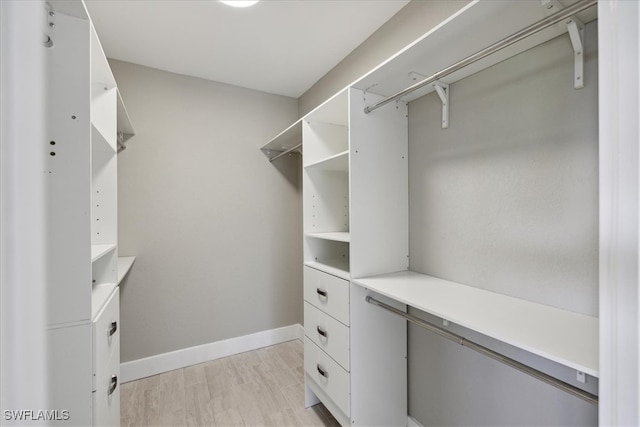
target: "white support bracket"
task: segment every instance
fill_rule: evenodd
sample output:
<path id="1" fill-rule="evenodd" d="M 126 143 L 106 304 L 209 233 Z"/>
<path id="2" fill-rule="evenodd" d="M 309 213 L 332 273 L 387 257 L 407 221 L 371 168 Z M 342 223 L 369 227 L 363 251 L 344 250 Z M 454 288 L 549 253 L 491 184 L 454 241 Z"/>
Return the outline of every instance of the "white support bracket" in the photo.
<path id="1" fill-rule="evenodd" d="M 584 25 L 576 16 L 572 16 L 565 21 L 565 22 L 574 53 L 574 89 L 582 89 L 584 86 L 584 60 L 583 56 L 584 46 Z M 547 14 L 552 14 L 564 8 L 564 6 L 557 0 L 541 0 L 541 3 Z"/>
<path id="2" fill-rule="evenodd" d="M 442 103 L 442 128 L 444 129 L 448 128 L 449 122 L 449 84 L 438 81 L 433 83 L 433 86 L 437 93 Z"/>

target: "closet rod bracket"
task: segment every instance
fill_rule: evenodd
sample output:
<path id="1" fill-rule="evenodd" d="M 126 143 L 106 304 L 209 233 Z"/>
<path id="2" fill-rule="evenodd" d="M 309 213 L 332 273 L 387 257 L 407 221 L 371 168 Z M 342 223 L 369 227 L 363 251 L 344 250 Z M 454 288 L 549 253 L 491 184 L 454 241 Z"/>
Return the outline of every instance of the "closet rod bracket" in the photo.
<path id="1" fill-rule="evenodd" d="M 563 23 L 566 25 L 572 47 L 574 54 L 574 89 L 580 89 L 584 88 L 584 60 L 583 56 L 584 48 L 584 25 L 582 21 L 574 15 L 567 18 Z M 541 3 L 547 14 L 552 14 L 566 8 L 557 0 L 541 0 Z"/>
<path id="2" fill-rule="evenodd" d="M 440 81 L 433 82 L 433 86 L 437 93 L 441 101 L 442 105 L 442 122 L 441 120 L 442 128 L 444 129 L 448 128 L 449 124 L 449 84 L 444 83 Z"/>

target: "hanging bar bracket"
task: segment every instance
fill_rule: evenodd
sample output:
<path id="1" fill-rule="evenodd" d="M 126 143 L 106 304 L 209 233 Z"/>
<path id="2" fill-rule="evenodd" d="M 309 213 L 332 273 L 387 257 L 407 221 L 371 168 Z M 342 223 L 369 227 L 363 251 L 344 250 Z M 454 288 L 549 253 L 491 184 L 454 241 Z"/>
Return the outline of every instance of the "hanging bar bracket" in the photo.
<path id="1" fill-rule="evenodd" d="M 449 84 L 444 83 L 439 81 L 433 82 L 433 86 L 441 100 L 442 104 L 442 128 L 444 129 L 448 128 L 449 122 Z"/>
<path id="2" fill-rule="evenodd" d="M 563 24 L 566 25 L 573 51 L 574 51 L 574 89 L 580 89 L 584 88 L 584 61 L 583 57 L 584 47 L 584 25 L 582 21 L 574 15 L 567 17 Z M 557 0 L 541 0 L 541 3 L 547 14 L 552 14 L 566 8 Z"/>

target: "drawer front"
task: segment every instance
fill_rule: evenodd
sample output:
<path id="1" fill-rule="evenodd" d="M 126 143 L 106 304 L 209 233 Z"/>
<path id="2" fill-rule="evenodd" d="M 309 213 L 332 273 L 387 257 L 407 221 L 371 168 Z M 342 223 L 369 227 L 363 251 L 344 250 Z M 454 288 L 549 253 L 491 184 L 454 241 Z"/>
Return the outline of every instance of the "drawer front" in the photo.
<path id="1" fill-rule="evenodd" d="M 119 312 L 119 289 L 117 287 L 103 308 L 97 315 L 93 323 L 93 351 L 94 375 L 98 366 L 108 363 L 113 354 L 115 345 L 119 340 L 120 331 Z"/>
<path id="2" fill-rule="evenodd" d="M 304 297 L 306 301 L 348 326 L 349 324 L 349 282 L 326 273 L 304 266 Z"/>
<path id="3" fill-rule="evenodd" d="M 304 363 L 305 371 L 308 375 L 331 399 L 347 416 L 350 416 L 350 388 L 349 373 L 317 346 L 307 337 L 305 337 L 304 350 Z"/>
<path id="4" fill-rule="evenodd" d="M 305 335 L 342 366 L 345 370 L 349 371 L 349 328 L 305 301 L 304 306 L 304 321 Z"/>
<path id="5" fill-rule="evenodd" d="M 119 338 L 113 344 L 113 352 L 109 360 L 106 364 L 97 367 L 96 376 L 96 389 L 93 393 L 93 414 L 95 426 L 120 426 L 120 365 Z"/>

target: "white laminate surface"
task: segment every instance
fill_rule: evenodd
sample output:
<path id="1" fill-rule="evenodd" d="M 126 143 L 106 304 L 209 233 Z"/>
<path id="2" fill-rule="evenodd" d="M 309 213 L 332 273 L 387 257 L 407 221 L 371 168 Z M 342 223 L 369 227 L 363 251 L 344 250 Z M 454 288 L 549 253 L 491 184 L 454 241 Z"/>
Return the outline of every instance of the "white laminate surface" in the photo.
<path id="1" fill-rule="evenodd" d="M 409 271 L 388 274 L 354 280 L 353 283 L 385 296 L 511 345 L 598 378 L 598 318 L 564 310 L 489 291 Z"/>

